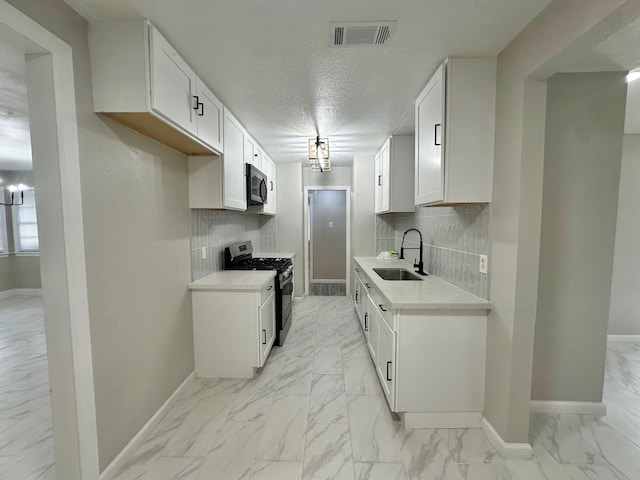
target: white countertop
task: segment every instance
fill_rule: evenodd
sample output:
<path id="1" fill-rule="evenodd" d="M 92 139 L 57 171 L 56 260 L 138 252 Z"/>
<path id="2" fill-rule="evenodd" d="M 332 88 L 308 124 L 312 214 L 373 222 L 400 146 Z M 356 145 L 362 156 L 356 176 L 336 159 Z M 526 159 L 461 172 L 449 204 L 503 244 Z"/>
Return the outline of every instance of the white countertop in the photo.
<path id="1" fill-rule="evenodd" d="M 383 280 L 372 268 L 405 268 L 413 273 L 414 269 L 411 264 L 401 260 L 379 260 L 374 257 L 355 257 L 354 259 L 378 290 L 389 302 L 394 309 L 477 309 L 489 310 L 492 308 L 492 303 L 474 295 L 431 275 L 424 277 L 422 281 L 395 281 Z"/>
<path id="2" fill-rule="evenodd" d="M 252 255 L 255 258 L 284 258 L 293 259 L 295 255 L 295 253 L 287 252 L 253 252 Z"/>
<path id="3" fill-rule="evenodd" d="M 228 270 L 224 271 L 219 271 L 202 278 L 189 284 L 190 290 L 225 290 L 229 291 L 250 290 L 259 290 L 275 277 L 276 273 L 274 270 L 251 271 L 235 270 Z"/>

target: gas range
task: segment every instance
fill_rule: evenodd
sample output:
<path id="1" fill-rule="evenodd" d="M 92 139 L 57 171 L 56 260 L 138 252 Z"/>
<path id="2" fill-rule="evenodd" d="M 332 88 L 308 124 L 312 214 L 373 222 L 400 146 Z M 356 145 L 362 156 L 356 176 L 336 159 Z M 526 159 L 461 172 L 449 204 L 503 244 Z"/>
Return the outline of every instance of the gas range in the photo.
<path id="1" fill-rule="evenodd" d="M 283 258 L 253 257 L 253 250 L 251 240 L 231 245 L 225 248 L 224 257 L 224 270 L 273 270 L 277 271 L 275 286 L 276 302 L 276 336 L 275 345 L 281 346 L 291 325 L 291 316 L 293 296 L 293 261 L 289 258 Z"/>

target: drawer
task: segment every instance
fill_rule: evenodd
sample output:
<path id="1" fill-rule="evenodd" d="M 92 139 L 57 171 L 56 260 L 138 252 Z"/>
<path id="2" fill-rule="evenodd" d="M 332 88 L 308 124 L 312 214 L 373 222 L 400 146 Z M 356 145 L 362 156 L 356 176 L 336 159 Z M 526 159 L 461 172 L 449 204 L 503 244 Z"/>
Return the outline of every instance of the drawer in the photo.
<path id="1" fill-rule="evenodd" d="M 387 324 L 387 326 L 393 330 L 393 323 L 392 312 L 391 307 L 385 297 L 374 287 L 369 289 L 368 293 L 376 307 L 377 310 L 383 318 Z"/>
<path id="2" fill-rule="evenodd" d="M 263 305 L 272 293 L 274 293 L 275 289 L 275 278 L 273 278 L 264 286 L 263 286 L 261 290 L 260 305 Z"/>

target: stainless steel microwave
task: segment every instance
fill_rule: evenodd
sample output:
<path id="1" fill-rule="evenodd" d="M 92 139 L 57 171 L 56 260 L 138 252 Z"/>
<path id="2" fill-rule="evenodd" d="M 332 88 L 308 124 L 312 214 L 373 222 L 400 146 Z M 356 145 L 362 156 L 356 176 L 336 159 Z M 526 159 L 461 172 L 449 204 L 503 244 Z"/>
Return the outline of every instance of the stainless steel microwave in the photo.
<path id="1" fill-rule="evenodd" d="M 246 165 L 247 197 L 247 205 L 261 205 L 266 203 L 268 190 L 267 185 L 267 176 L 257 168 L 251 164 L 247 163 Z"/>

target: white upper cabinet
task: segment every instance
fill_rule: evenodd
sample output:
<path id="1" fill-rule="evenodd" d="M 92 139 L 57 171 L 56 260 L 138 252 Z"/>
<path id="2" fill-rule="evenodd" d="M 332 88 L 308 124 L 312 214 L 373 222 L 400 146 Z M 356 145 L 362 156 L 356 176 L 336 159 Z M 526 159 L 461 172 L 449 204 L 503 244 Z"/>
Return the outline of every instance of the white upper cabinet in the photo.
<path id="1" fill-rule="evenodd" d="M 262 159 L 264 172 L 267 176 L 267 202 L 264 206 L 263 213 L 273 215 L 277 214 L 276 201 L 277 186 L 276 175 L 276 166 L 273 160 L 265 154 Z"/>
<path id="2" fill-rule="evenodd" d="M 415 102 L 415 205 L 429 205 L 463 203 L 485 203 L 491 201 L 492 189 L 495 122 L 496 78 L 496 58 L 464 59 L 450 58 L 439 67 Z"/>
<path id="3" fill-rule="evenodd" d="M 245 131 L 241 124 L 224 108 L 224 135 L 225 153 L 221 156 L 191 156 L 188 160 L 189 184 L 189 208 L 247 210 L 244 153 L 244 145 Z"/>
<path id="4" fill-rule="evenodd" d="M 245 148 L 244 159 L 245 163 L 249 163 L 253 165 L 257 168 L 264 173 L 262 161 L 263 155 L 262 151 L 255 140 L 251 136 L 247 134 L 244 141 L 244 150 Z"/>
<path id="5" fill-rule="evenodd" d="M 223 116 L 223 105 L 205 84 L 198 79 L 196 93 L 194 100 L 194 110 L 196 114 L 197 128 L 197 135 L 203 142 L 220 152 L 223 152 L 223 127 L 224 123 Z"/>
<path id="6" fill-rule="evenodd" d="M 93 82 L 94 110 L 167 146 L 188 155 L 207 155 L 223 153 L 222 104 L 160 33 L 147 21 L 124 21 L 120 22 L 96 22 L 89 25 L 89 44 Z"/>
<path id="7" fill-rule="evenodd" d="M 227 208 L 242 210 L 246 210 L 247 205 L 246 186 L 246 180 L 244 158 L 244 139 L 245 131 L 241 124 L 225 108 L 224 113 L 224 136 L 225 152 L 222 157 L 223 159 L 223 206 Z"/>
<path id="8" fill-rule="evenodd" d="M 151 54 L 150 61 L 151 73 L 150 77 L 151 83 L 151 106 L 153 110 L 170 122 L 174 123 L 192 133 L 197 135 L 196 102 L 193 97 L 196 93 L 197 76 L 161 34 L 154 28 L 150 26 L 150 48 Z"/>
<path id="9" fill-rule="evenodd" d="M 414 211 L 413 177 L 414 173 L 414 136 L 391 136 L 384 144 L 375 157 L 375 213 L 408 212 Z"/>

